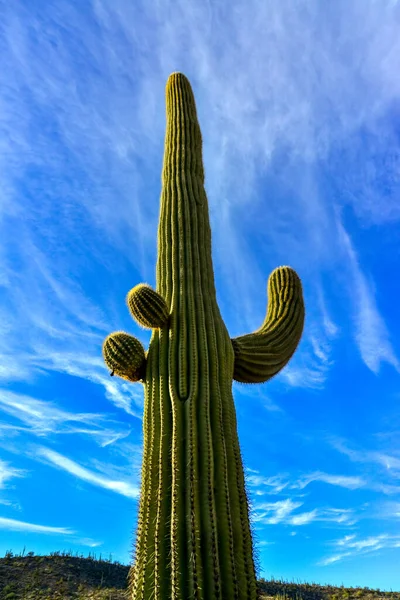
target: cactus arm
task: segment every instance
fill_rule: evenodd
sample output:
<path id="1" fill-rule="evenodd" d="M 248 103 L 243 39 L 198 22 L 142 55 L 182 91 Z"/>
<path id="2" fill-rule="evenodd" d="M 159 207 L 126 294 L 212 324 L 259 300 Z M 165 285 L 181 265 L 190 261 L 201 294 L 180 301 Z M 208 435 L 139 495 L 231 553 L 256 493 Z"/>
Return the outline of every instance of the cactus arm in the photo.
<path id="1" fill-rule="evenodd" d="M 295 271 L 289 267 L 279 267 L 271 273 L 268 283 L 268 307 L 265 319 L 260 328 L 253 333 L 233 338 L 232 343 L 235 355 L 235 362 L 233 378 L 238 382 L 249 383 L 259 383 L 267 381 L 279 372 L 288 362 L 294 353 L 302 335 L 305 314 L 301 282 Z"/>

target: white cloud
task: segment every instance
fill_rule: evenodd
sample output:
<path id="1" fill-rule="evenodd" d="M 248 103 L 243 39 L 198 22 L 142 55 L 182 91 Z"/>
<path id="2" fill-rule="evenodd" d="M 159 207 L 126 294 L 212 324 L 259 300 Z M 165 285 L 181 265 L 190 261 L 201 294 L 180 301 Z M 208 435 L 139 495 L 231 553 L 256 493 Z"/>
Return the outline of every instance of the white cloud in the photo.
<path id="1" fill-rule="evenodd" d="M 352 535 L 347 535 L 340 539 L 336 541 L 336 545 L 341 546 L 347 546 L 348 543 L 352 541 L 356 537 L 355 534 L 350 534 Z"/>
<path id="2" fill-rule="evenodd" d="M 28 533 L 56 534 L 65 535 L 71 535 L 75 533 L 74 531 L 68 528 L 62 527 L 57 527 L 33 524 L 17 520 L 0 517 L 0 528 L 8 531 L 12 531 Z"/>
<path id="3" fill-rule="evenodd" d="M 355 513 L 354 509 L 348 508 L 350 509 L 334 508 L 323 508 L 320 513 L 320 520 L 328 522 L 333 522 L 339 524 L 343 524 L 349 526 L 353 525 L 357 522 L 359 517 Z"/>
<path id="4" fill-rule="evenodd" d="M 263 547 L 271 545 L 273 545 L 276 543 L 273 541 L 262 540 L 256 543 L 257 548 L 258 547 Z"/>
<path id="5" fill-rule="evenodd" d="M 344 552 L 346 553 L 342 553 L 330 556 L 330 557 L 323 559 L 318 563 L 317 564 L 321 566 L 327 566 L 334 563 L 341 561 L 344 558 L 351 555 L 351 553 L 349 552 Z"/>
<path id="6" fill-rule="evenodd" d="M 317 295 L 318 303 L 322 317 L 323 325 L 325 333 L 330 339 L 333 339 L 339 335 L 340 330 L 337 324 L 333 320 L 328 310 L 327 303 L 323 290 L 322 286 L 319 286 Z"/>
<path id="7" fill-rule="evenodd" d="M 288 477 L 285 475 L 277 475 L 269 477 L 265 477 L 258 472 L 259 471 L 247 469 L 251 474 L 246 476 L 246 482 L 253 488 L 257 488 L 257 491 L 261 494 L 267 493 L 268 494 L 277 494 L 281 492 L 289 486 L 289 481 L 283 481 Z"/>
<path id="8" fill-rule="evenodd" d="M 357 550 L 362 550 L 368 548 L 374 548 L 374 549 L 382 547 L 382 542 L 386 542 L 388 535 L 381 535 L 376 537 L 370 537 L 366 539 L 352 542 L 348 543 L 347 547 L 355 548 Z"/>
<path id="9" fill-rule="evenodd" d="M 303 525 L 311 523 L 313 521 L 318 519 L 318 513 L 317 509 L 314 509 L 314 510 L 295 515 L 290 520 L 290 524 L 297 526 L 298 525 Z"/>
<path id="10" fill-rule="evenodd" d="M 36 457 L 44 459 L 54 466 L 67 472 L 76 477 L 93 485 L 104 488 L 129 498 L 137 498 L 139 495 L 139 487 L 128 482 L 119 480 L 113 480 L 108 478 L 103 475 L 94 472 L 80 465 L 74 461 L 54 451 L 40 446 L 36 451 Z"/>
<path id="11" fill-rule="evenodd" d="M 100 348 L 96 355 L 88 354 L 86 350 L 76 353 L 71 350 L 58 351 L 48 346 L 38 349 L 37 357 L 31 361 L 36 367 L 45 368 L 49 371 L 59 372 L 78 377 L 96 384 L 103 386 L 105 393 L 105 397 L 116 406 L 131 415 L 141 419 L 142 417 L 143 399 L 143 387 L 140 383 L 134 384 L 125 382 L 111 377 L 107 369 L 101 356 Z"/>
<path id="12" fill-rule="evenodd" d="M 322 286 L 317 280 L 311 292 L 304 285 L 306 312 L 306 318 L 305 327 L 301 343 L 293 358 L 278 376 L 283 381 L 294 387 L 300 387 L 318 390 L 325 387 L 330 372 L 334 365 L 334 346 L 339 330 L 329 315 Z M 308 307 L 312 307 L 311 312 Z"/>
<path id="13" fill-rule="evenodd" d="M 253 520 L 256 522 L 262 522 L 266 524 L 278 524 L 286 521 L 288 517 L 294 510 L 303 504 L 300 502 L 294 502 L 290 499 L 288 499 L 270 503 L 260 503 L 255 505 L 254 508 Z"/>
<path id="14" fill-rule="evenodd" d="M 372 288 L 360 267 L 358 258 L 349 235 L 345 230 L 342 224 L 338 221 L 338 228 L 340 239 L 347 256 L 348 269 L 351 275 L 351 294 L 356 332 L 355 337 L 362 359 L 370 370 L 377 374 L 383 361 L 392 365 L 396 370 L 400 372 L 400 363 L 392 347 L 389 337 L 389 333 L 382 317 L 377 307 Z"/>
<path id="15" fill-rule="evenodd" d="M 326 369 L 321 366 L 321 364 L 316 364 L 313 366 L 307 366 L 307 361 L 309 363 L 310 355 L 305 353 L 302 357 L 288 364 L 277 377 L 294 387 L 317 389 L 323 389 L 326 379 Z"/>
<path id="16" fill-rule="evenodd" d="M 12 467 L 6 462 L 0 459 L 0 489 L 6 488 L 6 482 L 13 478 L 20 478 L 26 476 L 26 470 L 19 469 Z"/>
<path id="17" fill-rule="evenodd" d="M 83 434 L 91 436 L 99 445 L 103 447 L 129 435 L 130 430 L 120 423 L 114 420 L 107 414 L 85 413 L 73 413 L 58 407 L 54 402 L 42 400 L 7 390 L 0 390 L 0 410 L 15 419 L 24 423 L 25 427 L 9 424 L 0 424 L 0 429 L 9 429 L 15 432 L 28 432 L 38 436 L 47 436 L 51 434 Z"/>
<path id="18" fill-rule="evenodd" d="M 367 463 L 374 463 L 384 467 L 386 476 L 387 475 L 395 477 L 400 477 L 400 458 L 386 453 L 372 450 L 356 450 L 349 448 L 345 442 L 339 439 L 335 438 L 331 440 L 331 445 L 337 450 L 348 457 L 352 462 Z"/>
<path id="19" fill-rule="evenodd" d="M 376 508 L 374 515 L 375 519 L 385 519 L 397 521 L 400 517 L 400 502 L 393 501 L 389 502 L 383 502 L 379 504 Z"/>
<path id="20" fill-rule="evenodd" d="M 310 511 L 293 514 L 295 510 L 303 506 L 303 502 L 296 502 L 289 498 L 287 499 L 269 503 L 261 502 L 257 502 L 253 503 L 252 519 L 255 523 L 266 525 L 273 525 L 282 524 L 296 526 L 306 525 L 314 522 L 327 522 L 340 524 L 351 525 L 355 523 L 357 519 L 352 509 L 339 509 L 330 507 L 316 508 Z"/>
<path id="21" fill-rule="evenodd" d="M 89 547 L 91 548 L 95 548 L 103 545 L 104 542 L 100 541 L 97 541 L 90 538 L 77 538 L 76 540 L 71 538 L 71 542 L 76 543 L 80 545 Z"/>
<path id="22" fill-rule="evenodd" d="M 358 448 L 358 449 L 350 447 L 348 442 L 340 438 L 334 436 L 328 438 L 330 445 L 353 462 L 362 464 L 366 474 L 363 478 L 366 482 L 365 488 L 386 496 L 391 496 L 395 497 L 400 495 L 400 459 L 397 455 L 398 451 L 397 447 L 391 442 L 389 447 L 385 450 Z M 395 511 L 388 507 L 396 506 L 396 503 L 387 502 L 381 505 L 374 513 L 374 518 L 396 518 Z"/>
<path id="23" fill-rule="evenodd" d="M 302 490 L 314 482 L 320 482 L 353 490 L 370 486 L 364 478 L 357 476 L 330 474 L 318 471 L 297 477 L 293 474 L 290 478 L 288 474 L 278 474 L 274 476 L 266 477 L 255 470 L 251 470 L 249 475 L 246 476 L 246 480 L 251 487 L 256 489 L 257 495 L 268 494 L 278 494 L 285 490 Z"/>
<path id="24" fill-rule="evenodd" d="M 347 535 L 343 538 L 330 542 L 335 546 L 346 550 L 323 559 L 318 564 L 321 566 L 327 566 L 342 560 L 345 558 L 356 555 L 363 555 L 385 548 L 395 548 L 399 546 L 400 535 L 381 534 L 376 536 L 371 536 L 361 539 L 356 540 L 356 535 Z"/>
<path id="25" fill-rule="evenodd" d="M 377 482 L 372 485 L 371 484 L 371 488 L 386 495 L 399 495 L 400 497 L 400 485 L 393 485 L 382 483 Z"/>
<path id="26" fill-rule="evenodd" d="M 317 472 L 304 476 L 290 487 L 302 489 L 310 484 L 310 483 L 318 481 L 349 489 L 358 489 L 366 486 L 367 482 L 362 478 L 357 476 L 337 475 L 333 475 L 321 472 Z"/>

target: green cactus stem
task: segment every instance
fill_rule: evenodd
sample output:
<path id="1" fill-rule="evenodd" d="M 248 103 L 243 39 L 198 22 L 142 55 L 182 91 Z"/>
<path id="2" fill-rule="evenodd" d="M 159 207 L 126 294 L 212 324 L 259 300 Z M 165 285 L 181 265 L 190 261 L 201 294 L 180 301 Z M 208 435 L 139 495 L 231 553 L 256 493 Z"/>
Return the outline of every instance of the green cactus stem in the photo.
<path id="1" fill-rule="evenodd" d="M 129 578 L 129 596 L 131 600 L 256 600 L 257 592 L 251 528 L 232 389 L 232 380 L 251 381 L 268 379 L 288 361 L 300 338 L 304 314 L 300 281 L 291 269 L 278 269 L 270 278 L 270 303 L 265 323 L 258 332 L 231 340 L 220 313 L 216 298 L 211 252 L 211 237 L 202 158 L 202 140 L 191 86 L 184 75 L 176 72 L 169 77 L 166 88 L 167 121 L 159 225 L 155 297 L 152 311 L 147 304 L 152 302 L 149 291 L 143 308 L 132 311 L 137 320 L 153 327 L 143 381 L 145 391 L 143 425 L 144 441 L 141 489 L 134 561 Z M 125 350 L 106 364 L 113 367 L 118 362 L 115 374 L 127 373 L 129 359 Z M 153 319 L 163 305 L 160 299 L 164 299 L 169 317 L 159 328 L 161 322 Z"/>
<path id="2" fill-rule="evenodd" d="M 142 380 L 145 374 L 146 362 L 145 352 L 143 347 L 139 340 L 132 336 L 124 332 L 115 332 L 107 336 L 103 344 L 103 356 L 106 364 L 111 370 L 111 375 L 115 374 L 124 379 L 134 382 Z"/>
<path id="3" fill-rule="evenodd" d="M 131 315 L 141 326 L 148 328 L 161 328 L 166 324 L 169 316 L 167 304 L 163 298 L 147 284 L 139 284 L 131 289 L 127 296 L 127 302 Z"/>

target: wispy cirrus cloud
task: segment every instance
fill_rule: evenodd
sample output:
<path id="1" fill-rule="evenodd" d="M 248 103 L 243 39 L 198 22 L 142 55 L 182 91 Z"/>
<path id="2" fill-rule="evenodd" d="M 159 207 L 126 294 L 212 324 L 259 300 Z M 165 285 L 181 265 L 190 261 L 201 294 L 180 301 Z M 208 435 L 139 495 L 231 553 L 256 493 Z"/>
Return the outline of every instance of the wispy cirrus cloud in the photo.
<path id="1" fill-rule="evenodd" d="M 396 521 L 400 520 L 400 502 L 393 501 L 389 502 L 385 502 L 380 504 L 377 508 L 375 515 L 376 518 L 381 518 Z"/>
<path id="2" fill-rule="evenodd" d="M 13 478 L 17 478 L 24 477 L 26 473 L 26 470 L 13 467 L 7 462 L 0 459 L 0 488 L 4 488 L 7 481 Z"/>
<path id="3" fill-rule="evenodd" d="M 262 476 L 257 470 L 252 469 L 246 479 L 248 483 L 255 491 L 256 495 L 269 494 L 279 494 L 285 490 L 290 494 L 289 490 L 302 490 L 314 482 L 320 482 L 352 490 L 359 489 L 365 487 L 368 483 L 364 478 L 357 476 L 342 475 L 330 474 L 318 471 L 295 478 L 286 474 L 280 474 L 269 477 Z"/>
<path id="4" fill-rule="evenodd" d="M 9 462 L 0 459 L 0 505 L 9 507 L 15 510 L 21 510 L 21 506 L 18 501 L 15 501 L 15 499 L 10 499 L 7 496 L 8 491 L 14 487 L 14 485 L 9 483 L 13 479 L 26 477 L 30 473 L 25 469 L 21 469 L 11 466 Z"/>
<path id="5" fill-rule="evenodd" d="M 284 522 L 291 522 L 291 513 L 302 505 L 302 502 L 295 502 L 290 499 L 286 499 L 280 501 L 268 503 L 256 503 L 253 509 L 253 521 L 257 523 L 272 524 L 276 524 Z"/>
<path id="6" fill-rule="evenodd" d="M 81 545 L 93 548 L 95 548 L 103 545 L 103 542 L 90 539 L 91 538 L 80 538 L 77 540 L 80 545 Z"/>
<path id="7" fill-rule="evenodd" d="M 256 523 L 262 525 L 275 525 L 282 524 L 296 526 L 300 526 L 309 524 L 313 522 L 326 522 L 347 525 L 352 525 L 357 522 L 357 517 L 353 509 L 339 509 L 330 507 L 322 508 L 318 508 L 298 513 L 294 512 L 303 505 L 303 502 L 295 501 L 289 498 L 286 499 L 273 502 L 258 502 L 254 504 L 253 509 L 252 520 Z"/>
<path id="8" fill-rule="evenodd" d="M 92 413 L 73 413 L 59 407 L 53 402 L 47 400 L 45 401 L 22 394 L 15 393 L 8 390 L 0 390 L 0 411 L 18 421 L 22 422 L 24 426 L 15 425 L 11 423 L 0 423 L 0 429 L 23 433 L 30 433 L 36 436 L 47 436 L 53 434 L 78 434 L 91 436 L 102 448 L 129 435 L 130 429 L 121 423 L 111 419 L 109 415 Z"/>
<path id="9" fill-rule="evenodd" d="M 276 475 L 268 477 L 261 474 L 257 470 L 248 468 L 246 478 L 248 485 L 252 488 L 252 492 L 257 495 L 270 494 L 278 494 L 285 489 L 290 487 L 290 481 L 287 475 Z"/>
<path id="10" fill-rule="evenodd" d="M 365 448 L 356 447 L 348 441 L 336 436 L 328 436 L 328 442 L 333 448 L 349 459 L 352 463 L 356 463 L 360 465 L 363 473 L 362 478 L 366 483 L 365 488 L 378 494 L 377 498 L 374 502 L 375 507 L 372 511 L 373 516 L 378 519 L 385 518 L 392 519 L 396 519 L 396 502 L 390 502 L 381 499 L 380 495 L 394 497 L 392 498 L 400 497 L 400 459 L 398 455 L 398 449 L 391 441 L 390 448 L 385 449 Z"/>
<path id="11" fill-rule="evenodd" d="M 391 343 L 388 330 L 376 304 L 373 291 L 365 273 L 361 269 L 357 255 L 349 235 L 345 230 L 343 226 L 339 221 L 338 225 L 339 237 L 348 259 L 347 263 L 351 278 L 354 320 L 355 324 L 355 339 L 361 356 L 367 367 L 377 374 L 382 362 L 390 364 L 398 371 L 400 371 L 400 362 L 395 353 Z"/>
<path id="12" fill-rule="evenodd" d="M 105 397 L 116 406 L 122 409 L 127 413 L 140 419 L 142 418 L 143 400 L 143 389 L 140 384 L 134 385 L 111 378 L 109 373 L 105 366 L 100 353 L 93 354 L 89 354 L 83 349 L 77 353 L 70 351 L 65 351 L 61 352 L 49 347 L 44 349 L 32 360 L 35 365 L 41 368 L 45 368 L 49 371 L 64 373 L 101 385 L 104 389 Z"/>
<path id="13" fill-rule="evenodd" d="M 330 444 L 337 450 L 349 458 L 352 462 L 368 464 L 375 464 L 384 467 L 384 471 L 380 471 L 380 474 L 396 479 L 400 478 L 400 457 L 382 451 L 363 449 L 361 450 L 350 448 L 348 443 L 341 439 L 332 437 L 330 440 Z"/>
<path id="14" fill-rule="evenodd" d="M 329 474 L 321 472 L 314 472 L 299 479 L 292 487 L 302 489 L 304 488 L 313 482 L 321 482 L 349 489 L 358 489 L 366 486 L 367 482 L 363 478 L 358 476 L 338 475 Z"/>
<path id="15" fill-rule="evenodd" d="M 18 531 L 28 533 L 53 534 L 64 535 L 72 535 L 76 533 L 75 531 L 65 527 L 57 527 L 44 525 L 40 525 L 17 520 L 8 518 L 0 517 L 0 529 L 11 531 Z"/>
<path id="16" fill-rule="evenodd" d="M 382 534 L 375 536 L 370 536 L 359 540 L 355 534 L 353 535 L 349 535 L 330 543 L 340 550 L 340 551 L 319 561 L 319 566 L 327 566 L 347 558 L 362 554 L 367 554 L 385 548 L 396 548 L 400 547 L 400 535 Z"/>
<path id="17" fill-rule="evenodd" d="M 35 456 L 38 459 L 42 459 L 49 464 L 67 472 L 71 475 L 98 487 L 101 487 L 127 497 L 136 499 L 139 495 L 139 486 L 133 484 L 126 481 L 110 479 L 102 474 L 92 471 L 59 453 L 47 448 L 41 447 L 36 449 Z"/>
<path id="18" fill-rule="evenodd" d="M 9 231 L 5 232 L 10 242 L 5 244 L 10 254 L 17 256 L 21 265 L 17 270 L 8 265 L 5 257 L 2 265 L 0 256 L 0 266 L 9 273 L 5 286 L 4 301 L 0 307 L 0 317 L 5 325 L 0 340 L 0 382 L 27 381 L 35 382 L 44 376 L 62 374 L 67 374 L 102 387 L 106 397 L 113 405 L 138 418 L 142 417 L 143 394 L 140 386 L 129 386 L 111 378 L 102 358 L 101 349 L 104 338 L 113 328 L 109 321 L 112 309 L 106 310 L 91 299 L 81 283 L 66 273 L 61 278 L 59 273 L 73 268 L 74 257 L 70 256 L 71 263 L 63 263 L 57 252 L 64 255 L 65 249 L 58 247 L 50 261 L 49 254 L 31 240 L 33 234 L 25 223 L 20 232 L 19 237 Z M 25 240 L 23 244 L 16 244 L 16 238 Z M 59 237 L 54 231 L 51 236 Z"/>
<path id="19" fill-rule="evenodd" d="M 271 545 L 274 545 L 275 543 L 274 541 L 262 540 L 256 543 L 258 547 L 263 547 Z"/>
<path id="20" fill-rule="evenodd" d="M 93 540 L 92 538 L 79 536 L 76 531 L 68 527 L 61 527 L 37 524 L 9 518 L 0 517 L 0 530 L 30 534 L 28 533 L 44 535 L 68 536 L 71 543 L 76 543 L 80 545 L 94 548 L 103 545 L 102 541 Z"/>
<path id="21" fill-rule="evenodd" d="M 305 339 L 294 358 L 278 377 L 293 386 L 314 389 L 323 389 L 334 363 L 334 346 L 339 333 L 339 328 L 333 321 L 328 311 L 322 286 L 318 283 L 312 291 L 313 298 L 305 298 L 306 306 L 314 306 L 315 312 L 311 314 L 311 324 L 306 316 Z"/>

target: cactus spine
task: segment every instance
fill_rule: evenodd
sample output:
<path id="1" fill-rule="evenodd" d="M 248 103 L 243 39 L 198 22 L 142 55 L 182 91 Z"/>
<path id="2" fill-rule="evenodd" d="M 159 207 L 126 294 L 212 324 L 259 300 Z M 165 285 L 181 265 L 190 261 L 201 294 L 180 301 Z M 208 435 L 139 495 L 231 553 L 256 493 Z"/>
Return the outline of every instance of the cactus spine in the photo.
<path id="1" fill-rule="evenodd" d="M 211 255 L 211 238 L 202 159 L 202 141 L 191 85 L 183 74 L 175 73 L 169 77 L 166 88 L 167 120 L 158 239 L 157 291 L 136 285 L 127 300 L 131 313 L 140 324 L 153 327 L 148 353 L 144 359 L 139 349 L 125 341 L 122 353 L 113 352 L 111 362 L 106 349 L 113 344 L 113 333 L 104 343 L 104 357 L 108 366 L 123 377 L 131 369 L 138 378 L 137 363 L 141 361 L 140 372 L 145 390 L 143 429 L 144 443 L 141 489 L 134 564 L 130 570 L 130 600 L 256 600 L 257 594 L 252 541 L 232 390 L 232 378 L 244 382 L 262 382 L 275 375 L 290 359 L 302 335 L 304 312 L 300 280 L 292 269 L 283 267 L 273 272 L 269 280 L 269 306 L 265 322 L 257 332 L 231 340 L 217 306 Z M 132 367 L 127 366 L 126 347 L 133 347 Z M 121 366 L 114 364 L 121 357 Z"/>

